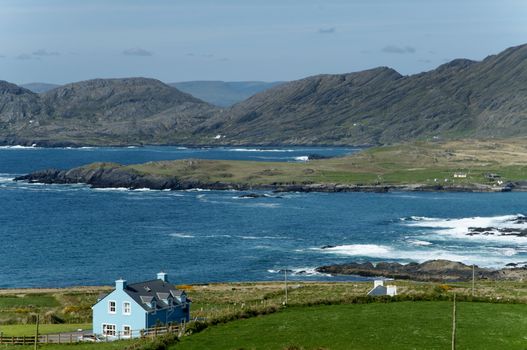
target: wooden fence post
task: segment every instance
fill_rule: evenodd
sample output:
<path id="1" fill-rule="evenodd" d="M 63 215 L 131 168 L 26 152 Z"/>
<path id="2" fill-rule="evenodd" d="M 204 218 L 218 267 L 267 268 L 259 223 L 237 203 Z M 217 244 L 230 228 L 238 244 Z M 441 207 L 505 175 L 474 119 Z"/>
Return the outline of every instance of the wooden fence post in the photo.
<path id="1" fill-rule="evenodd" d="M 36 321 L 36 330 L 34 342 L 34 349 L 37 350 L 38 346 L 38 342 L 39 326 L 39 314 L 37 314 Z M 25 344 L 25 339 L 24 342 Z"/>

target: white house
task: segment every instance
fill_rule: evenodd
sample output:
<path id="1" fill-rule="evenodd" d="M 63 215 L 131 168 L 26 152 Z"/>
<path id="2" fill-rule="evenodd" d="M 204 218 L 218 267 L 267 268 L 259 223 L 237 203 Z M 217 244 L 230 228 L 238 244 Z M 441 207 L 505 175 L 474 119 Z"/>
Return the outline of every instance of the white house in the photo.
<path id="1" fill-rule="evenodd" d="M 373 288 L 369 291 L 367 295 L 370 296 L 383 296 L 387 295 L 392 297 L 396 295 L 397 295 L 397 289 L 396 285 L 390 285 L 384 286 L 384 280 L 376 280 L 375 279 Z"/>

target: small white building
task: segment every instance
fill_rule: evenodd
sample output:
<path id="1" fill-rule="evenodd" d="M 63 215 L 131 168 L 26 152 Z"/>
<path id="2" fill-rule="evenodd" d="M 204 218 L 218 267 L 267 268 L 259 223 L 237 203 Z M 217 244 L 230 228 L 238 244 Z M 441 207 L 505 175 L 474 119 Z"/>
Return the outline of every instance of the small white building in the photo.
<path id="1" fill-rule="evenodd" d="M 454 173 L 453 177 L 456 178 L 467 178 L 467 174 L 462 172 L 457 172 L 455 173 Z"/>
<path id="2" fill-rule="evenodd" d="M 390 285 L 384 286 L 384 280 L 376 280 L 375 279 L 373 288 L 369 291 L 367 295 L 370 296 L 383 296 L 387 295 L 392 297 L 396 295 L 397 295 L 397 289 L 396 285 Z"/>

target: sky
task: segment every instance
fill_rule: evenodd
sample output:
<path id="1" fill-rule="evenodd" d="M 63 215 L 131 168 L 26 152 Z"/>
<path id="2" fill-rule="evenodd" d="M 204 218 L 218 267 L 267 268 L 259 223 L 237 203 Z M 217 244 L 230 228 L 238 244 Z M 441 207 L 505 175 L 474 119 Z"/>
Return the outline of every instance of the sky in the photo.
<path id="1" fill-rule="evenodd" d="M 156 78 L 166 82 L 201 80 L 245 81 L 249 80 L 276 81 L 292 80 L 323 73 L 347 73 L 386 65 L 406 75 L 429 70 L 455 58 L 481 59 L 510 47 L 527 43 L 527 1 L 521 0 L 180 0 L 0 0 L 0 79 L 16 83 L 43 82 L 60 84 L 88 79 L 141 76 Z"/>

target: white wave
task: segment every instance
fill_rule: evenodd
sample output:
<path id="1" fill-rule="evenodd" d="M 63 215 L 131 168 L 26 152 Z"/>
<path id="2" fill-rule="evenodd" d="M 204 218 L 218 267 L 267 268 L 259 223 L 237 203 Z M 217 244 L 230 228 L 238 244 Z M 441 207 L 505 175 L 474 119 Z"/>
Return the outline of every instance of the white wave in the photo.
<path id="1" fill-rule="evenodd" d="M 423 217 L 411 217 L 403 220 L 405 225 L 412 227 L 431 228 L 433 233 L 441 235 L 447 235 L 454 238 L 494 241 L 520 241 L 525 242 L 526 237 L 520 237 L 513 235 L 505 235 L 498 230 L 503 229 L 510 229 L 519 231 L 523 230 L 527 230 L 527 221 L 524 216 L 520 214 L 508 215 L 488 217 L 474 217 L 451 219 Z M 485 234 L 474 232 L 470 228 L 477 228 L 488 229 L 488 232 L 494 234 Z M 515 222 L 519 219 L 526 222 Z"/>
<path id="2" fill-rule="evenodd" d="M 6 183 L 13 182 L 13 181 L 15 177 L 4 176 L 3 177 L 1 173 L 0 176 L 0 183 Z"/>
<path id="3" fill-rule="evenodd" d="M 136 189 L 132 189 L 132 191 L 137 192 L 146 192 L 153 191 L 157 191 L 159 190 L 155 190 L 148 188 L 134 188 Z"/>
<path id="4" fill-rule="evenodd" d="M 272 236 L 236 236 L 242 239 L 251 240 L 268 239 L 284 239 L 284 237 Z"/>
<path id="5" fill-rule="evenodd" d="M 428 246 L 432 245 L 432 243 L 427 241 L 414 239 L 415 240 L 408 240 L 408 244 L 409 243 L 416 246 Z"/>
<path id="6" fill-rule="evenodd" d="M 235 148 L 233 149 L 226 149 L 227 151 L 236 152 L 294 152 L 294 150 L 290 149 L 269 149 L 249 148 Z"/>
<path id="7" fill-rule="evenodd" d="M 301 161 L 305 162 L 309 161 L 309 156 L 298 156 L 293 158 L 297 161 Z"/>
<path id="8" fill-rule="evenodd" d="M 253 207 L 268 208 L 279 208 L 280 206 L 280 204 L 276 203 L 252 203 L 250 204 L 245 204 L 245 206 Z"/>
<path id="9" fill-rule="evenodd" d="M 170 235 L 170 236 L 180 238 L 193 238 L 196 236 L 192 235 L 191 235 L 183 233 L 173 233 L 171 234 Z"/>
<path id="10" fill-rule="evenodd" d="M 196 188 L 193 188 L 184 190 L 186 192 L 207 192 L 212 190 L 208 189 Z"/>
<path id="11" fill-rule="evenodd" d="M 98 191 L 107 192 L 111 192 L 120 191 L 118 192 L 125 191 L 130 191 L 130 189 L 125 187 L 110 187 L 106 188 L 93 188 L 93 190 Z"/>
<path id="12" fill-rule="evenodd" d="M 298 268 L 287 268 L 288 275 L 293 276 L 322 276 L 331 277 L 331 275 L 329 274 L 323 273 L 316 271 L 316 268 L 312 267 L 302 267 Z M 268 269 L 267 272 L 274 274 L 284 274 L 285 270 L 283 269 Z"/>
<path id="13" fill-rule="evenodd" d="M 402 260 L 422 262 L 427 260 L 440 259 L 462 262 L 466 264 L 477 264 L 481 266 L 504 266 L 506 263 L 513 262 L 519 251 L 514 249 L 490 248 L 483 247 L 482 250 L 474 251 L 464 251 L 458 252 L 449 250 L 433 249 L 422 247 L 418 248 L 400 249 L 391 246 L 370 244 L 352 244 L 350 245 L 342 245 L 323 249 L 319 248 L 312 248 L 310 249 L 334 255 L 365 257 L 392 260 Z"/>
<path id="14" fill-rule="evenodd" d="M 231 235 L 223 234 L 219 234 L 215 235 L 210 235 L 202 236 L 205 238 L 232 238 L 232 236 Z"/>
<path id="15" fill-rule="evenodd" d="M 35 144 L 31 146 L 13 145 L 11 146 L 0 146 L 0 149 L 13 150 L 21 150 L 34 149 L 38 149 L 41 147 L 37 147 Z"/>

